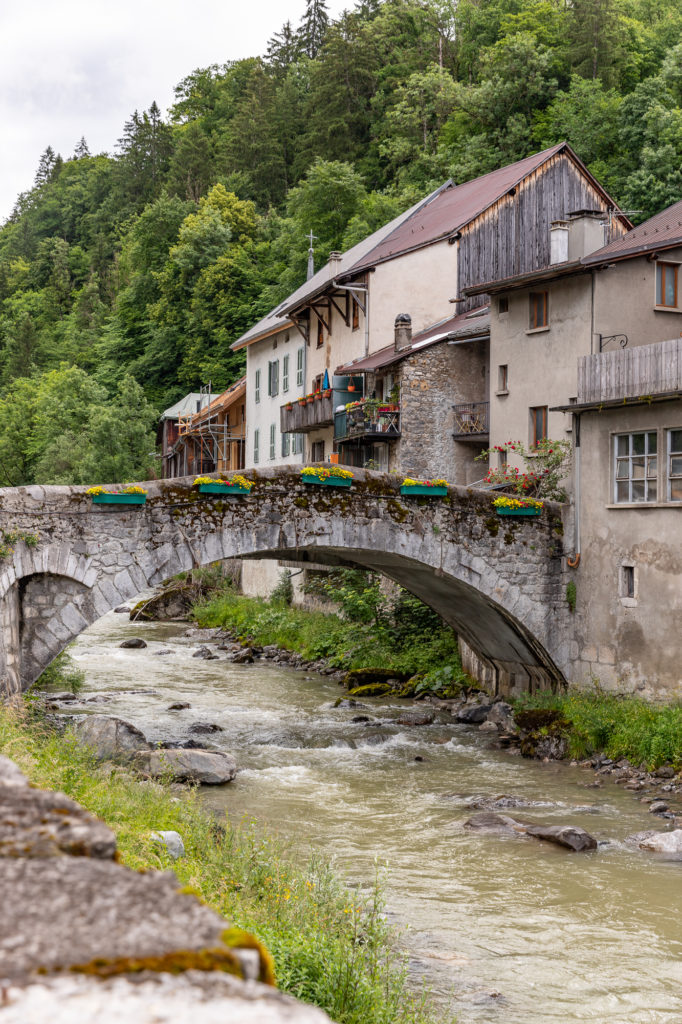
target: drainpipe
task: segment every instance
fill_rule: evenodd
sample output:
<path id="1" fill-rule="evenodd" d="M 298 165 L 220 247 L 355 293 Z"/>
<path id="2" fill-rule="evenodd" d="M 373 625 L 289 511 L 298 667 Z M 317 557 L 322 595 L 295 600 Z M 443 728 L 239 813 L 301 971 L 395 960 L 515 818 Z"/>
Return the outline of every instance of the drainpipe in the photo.
<path id="1" fill-rule="evenodd" d="M 567 557 L 566 562 L 569 567 L 573 569 L 578 567 L 580 563 L 581 553 L 580 518 L 581 494 L 581 439 L 580 430 L 581 422 L 580 413 L 575 413 L 573 418 L 575 445 L 574 480 L 574 558 Z"/>

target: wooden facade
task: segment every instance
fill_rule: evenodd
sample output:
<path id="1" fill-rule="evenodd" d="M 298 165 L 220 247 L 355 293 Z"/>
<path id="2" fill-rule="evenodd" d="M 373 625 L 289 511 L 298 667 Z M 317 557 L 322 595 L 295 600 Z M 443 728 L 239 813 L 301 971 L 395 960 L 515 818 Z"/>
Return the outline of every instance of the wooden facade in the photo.
<path id="1" fill-rule="evenodd" d="M 504 279 L 531 272 L 551 265 L 551 224 L 580 211 L 598 211 L 604 214 L 604 245 L 623 236 L 628 229 L 622 219 L 612 215 L 612 208 L 604 193 L 565 150 L 550 158 L 463 228 L 458 243 L 458 284 L 457 293 L 460 297 L 464 289 L 486 282 Z M 487 297 L 479 295 L 460 302 L 456 309 L 463 311 L 479 306 Z"/>
<path id="2" fill-rule="evenodd" d="M 677 393 L 682 390 L 682 337 L 655 344 L 639 346 L 584 356 L 578 360 L 578 404 L 618 400 Z"/>

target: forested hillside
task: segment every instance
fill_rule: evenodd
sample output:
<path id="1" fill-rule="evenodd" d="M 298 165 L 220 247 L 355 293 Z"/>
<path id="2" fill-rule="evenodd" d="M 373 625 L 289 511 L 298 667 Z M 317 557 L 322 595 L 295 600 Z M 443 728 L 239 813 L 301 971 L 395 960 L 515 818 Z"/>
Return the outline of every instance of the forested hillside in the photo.
<path id="1" fill-rule="evenodd" d="M 241 373 L 244 356 L 229 352 L 233 340 L 304 279 L 309 230 L 315 234 L 316 266 L 378 227 L 448 177 L 467 179 L 566 139 L 619 202 L 639 221 L 682 197 L 682 6 L 675 0 L 365 0 L 331 23 L 322 0 L 310 0 L 301 26 L 286 24 L 272 36 L 265 55 L 193 71 L 175 87 L 175 103 L 165 118 L 155 103 L 126 122 L 114 154 L 91 155 L 83 138 L 72 157 L 45 148 L 31 189 L 21 195 L 0 234 L 0 484 L 109 481 L 154 473 L 153 430 L 157 412 L 209 378 L 219 390 Z"/>

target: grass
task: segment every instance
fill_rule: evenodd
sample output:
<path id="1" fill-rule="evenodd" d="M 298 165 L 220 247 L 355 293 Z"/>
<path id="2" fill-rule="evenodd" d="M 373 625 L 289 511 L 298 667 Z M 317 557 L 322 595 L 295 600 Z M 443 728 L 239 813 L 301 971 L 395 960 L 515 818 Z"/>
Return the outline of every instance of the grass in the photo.
<path id="1" fill-rule="evenodd" d="M 380 667 L 406 674 L 441 672 L 449 665 L 453 675 L 461 672 L 456 635 L 439 621 L 418 631 L 396 629 L 395 625 L 347 620 L 333 614 L 308 610 L 228 592 L 221 594 L 194 608 L 193 615 L 200 626 L 231 629 L 240 639 L 260 646 L 274 644 L 284 649 L 300 653 L 307 660 L 314 661 L 324 657 L 332 666 L 345 670 Z"/>
<path id="2" fill-rule="evenodd" d="M 542 694 L 520 698 L 516 703 L 517 708 L 549 708 L 558 710 L 569 724 L 569 753 L 576 758 L 583 758 L 595 753 L 602 753 L 615 760 L 625 757 L 636 766 L 643 765 L 650 770 L 668 763 L 677 769 L 682 768 L 682 704 L 655 705 L 636 697 L 612 695 L 596 688 L 588 691 L 573 690 L 561 695 Z"/>
<path id="3" fill-rule="evenodd" d="M 363 895 L 344 886 L 325 860 L 314 856 L 305 867 L 298 867 L 285 857 L 278 841 L 260 831 L 252 820 L 236 827 L 226 819 L 221 822 L 202 808 L 194 790 L 181 798 L 161 783 L 141 781 L 122 767 L 101 765 L 67 733 L 58 737 L 29 708 L 0 708 L 0 751 L 14 760 L 36 786 L 63 791 L 106 822 L 116 833 L 122 862 L 136 870 L 173 868 L 181 881 L 230 922 L 253 933 L 267 945 L 274 957 L 278 986 L 299 998 L 322 1007 L 338 1024 L 433 1024 L 443 1018 L 430 1010 L 426 998 L 412 995 L 408 989 L 405 959 L 396 948 L 396 934 L 385 924 L 380 885 Z M 166 854 L 150 839 L 151 830 L 175 830 L 183 837 L 187 857 L 171 864 Z"/>

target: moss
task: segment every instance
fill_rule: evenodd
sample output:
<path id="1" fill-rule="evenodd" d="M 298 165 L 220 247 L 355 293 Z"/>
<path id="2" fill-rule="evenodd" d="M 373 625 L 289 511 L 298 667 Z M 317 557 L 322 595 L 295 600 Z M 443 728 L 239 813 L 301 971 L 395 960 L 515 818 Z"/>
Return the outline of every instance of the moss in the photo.
<path id="1" fill-rule="evenodd" d="M 513 531 L 509 530 L 504 533 L 504 541 L 506 545 L 511 545 L 514 540 L 514 536 Z"/>
<path id="2" fill-rule="evenodd" d="M 568 582 L 566 589 L 566 600 L 572 614 L 574 613 L 576 608 L 577 594 L 576 583 L 572 580 Z"/>
<path id="3" fill-rule="evenodd" d="M 293 500 L 293 503 L 296 507 L 305 509 L 309 507 L 309 502 L 307 498 L 303 497 L 298 497 Z"/>
<path id="4" fill-rule="evenodd" d="M 551 522 L 552 528 L 554 532 L 563 537 L 564 531 L 562 520 L 559 518 L 553 518 Z"/>
<path id="5" fill-rule="evenodd" d="M 395 522 L 402 523 L 408 518 L 409 510 L 407 509 L 394 499 L 389 499 L 386 504 L 386 509 L 389 515 Z"/>
<path id="6" fill-rule="evenodd" d="M 240 928 L 233 926 L 223 932 L 221 937 L 223 942 L 227 947 L 236 948 L 246 948 L 258 951 L 260 959 L 259 982 L 275 986 L 275 967 L 273 958 L 266 946 L 252 934 Z"/>
<path id="7" fill-rule="evenodd" d="M 139 957 L 124 957 L 112 959 L 96 958 L 87 963 L 71 965 L 68 971 L 102 978 L 106 978 L 149 971 L 160 973 L 180 974 L 189 970 L 212 971 L 219 971 L 243 978 L 243 971 L 238 956 L 229 949 L 218 947 L 199 950 L 180 950 L 155 956 Z M 48 973 L 44 968 L 40 973 Z"/>
<path id="8" fill-rule="evenodd" d="M 514 715 L 514 721 L 519 728 L 524 731 L 535 731 L 541 729 L 551 729 L 555 726 L 562 728 L 568 728 L 568 724 L 559 710 L 544 708 L 534 708 L 525 710 L 517 711 Z"/>
<path id="9" fill-rule="evenodd" d="M 484 520 L 485 527 L 490 535 L 494 537 L 498 535 L 500 526 L 499 521 L 496 517 L 490 517 Z"/>
<path id="10" fill-rule="evenodd" d="M 377 683 L 375 684 L 369 684 L 354 688 L 349 691 L 350 696 L 369 697 L 375 697 L 384 696 L 393 693 L 393 687 L 387 683 Z"/>
<path id="11" fill-rule="evenodd" d="M 409 677 L 409 673 L 402 673 L 392 669 L 370 667 L 366 668 L 353 669 L 347 672 L 343 680 L 343 684 L 346 688 L 350 688 L 360 686 L 371 683 L 382 683 L 392 679 L 397 679 L 400 681 L 406 681 Z"/>

